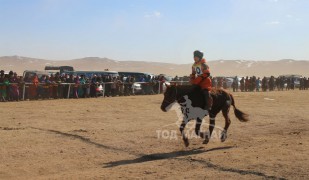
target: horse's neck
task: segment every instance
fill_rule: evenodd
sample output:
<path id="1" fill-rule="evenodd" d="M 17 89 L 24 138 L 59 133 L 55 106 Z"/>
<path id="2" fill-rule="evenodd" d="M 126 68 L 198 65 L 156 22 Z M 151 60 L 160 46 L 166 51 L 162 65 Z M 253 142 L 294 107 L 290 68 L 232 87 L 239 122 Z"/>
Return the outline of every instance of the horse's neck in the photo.
<path id="1" fill-rule="evenodd" d="M 189 86 L 187 87 L 179 88 L 178 91 L 178 96 L 181 97 L 188 95 L 189 97 L 190 93 L 192 93 L 194 89 L 194 87 L 193 86 Z"/>

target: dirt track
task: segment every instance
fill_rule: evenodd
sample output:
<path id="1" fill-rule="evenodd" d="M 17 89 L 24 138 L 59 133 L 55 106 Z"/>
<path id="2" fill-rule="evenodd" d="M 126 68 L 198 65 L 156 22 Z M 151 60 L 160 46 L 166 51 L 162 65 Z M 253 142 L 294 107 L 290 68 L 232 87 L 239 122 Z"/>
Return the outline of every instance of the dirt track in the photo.
<path id="1" fill-rule="evenodd" d="M 228 132 L 228 139 L 223 143 L 215 139 L 207 145 L 203 145 L 201 139 L 191 138 L 189 148 L 185 148 L 180 138 L 158 138 L 158 130 L 169 132 L 176 130 L 179 136 L 178 127 L 172 124 L 178 120 L 175 111 L 165 113 L 160 110 L 163 95 L 89 99 L 36 101 L 0 103 L 0 179 L 24 179 L 45 178 L 74 179 L 81 178 L 85 179 L 120 178 L 128 179 L 143 178 L 148 179 L 167 178 L 171 179 L 186 178 L 203 179 L 207 178 L 230 179 L 248 178 L 257 179 L 273 178 L 300 179 L 309 179 L 309 91 L 297 91 L 292 92 L 234 93 L 237 107 L 250 115 L 250 122 L 242 123 L 237 120 L 232 112 L 230 112 L 232 123 Z M 216 125 L 223 127 L 224 120 L 221 113 L 216 120 Z M 201 130 L 207 131 L 206 124 Z M 205 118 L 205 122 L 209 120 Z"/>

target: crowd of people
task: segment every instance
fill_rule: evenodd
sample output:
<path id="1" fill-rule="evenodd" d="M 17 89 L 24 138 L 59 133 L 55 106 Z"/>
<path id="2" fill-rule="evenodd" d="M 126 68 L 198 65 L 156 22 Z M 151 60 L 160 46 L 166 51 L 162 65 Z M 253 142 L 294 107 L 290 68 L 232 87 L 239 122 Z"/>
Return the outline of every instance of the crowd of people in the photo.
<path id="1" fill-rule="evenodd" d="M 273 76 L 269 77 L 264 77 L 261 79 L 260 77 L 252 76 L 250 77 L 248 76 L 240 78 L 236 76 L 233 78 L 229 78 L 233 80 L 227 80 L 229 79 L 225 77 L 210 77 L 212 82 L 212 87 L 215 88 L 228 89 L 232 88 L 234 93 L 239 91 L 243 92 L 264 91 L 270 91 L 279 90 L 277 91 L 290 90 L 298 89 L 301 90 L 308 90 L 309 88 L 309 78 L 303 77 L 295 78 L 297 77 L 289 77 L 281 76 L 277 77 L 277 78 Z M 189 77 L 185 76 L 186 77 L 180 77 L 177 76 L 171 80 L 174 81 L 178 81 L 187 82 L 190 80 Z"/>
<path id="2" fill-rule="evenodd" d="M 22 99 L 30 100 L 45 99 L 79 98 L 89 98 L 101 96 L 109 97 L 118 96 L 126 96 L 142 94 L 147 95 L 162 93 L 163 91 L 163 83 L 165 83 L 165 78 L 162 76 L 146 76 L 136 77 L 130 76 L 126 77 L 120 76 L 93 75 L 92 77 L 87 77 L 83 75 L 78 76 L 70 74 L 62 74 L 58 73 L 47 75 L 43 75 L 39 77 L 36 75 L 22 77 L 11 71 L 6 75 L 3 70 L 0 73 L 0 101 L 18 101 Z M 212 85 L 215 88 L 221 88 L 226 89 L 231 88 L 235 92 L 239 91 L 243 92 L 264 91 L 272 91 L 276 90 L 280 91 L 287 90 L 293 90 L 297 88 L 300 90 L 309 90 L 309 78 L 303 77 L 297 79 L 298 84 L 294 83 L 296 79 L 292 77 L 289 78 L 282 76 L 275 78 L 274 76 L 261 78 L 253 76 L 238 78 L 237 75 L 229 86 L 227 79 L 223 77 L 211 77 Z M 182 81 L 182 84 L 189 84 L 189 77 L 176 77 L 171 80 L 177 82 Z M 134 83 L 138 81 L 139 87 L 134 87 L 137 85 Z"/>
<path id="3" fill-rule="evenodd" d="M 98 75 L 94 74 L 91 78 L 84 75 L 77 76 L 72 74 L 58 73 L 47 75 L 42 75 L 40 78 L 36 75 L 22 77 L 11 71 L 6 75 L 2 70 L 0 73 L 0 101 L 6 102 L 7 101 L 18 101 L 22 99 L 34 100 L 41 99 L 51 99 L 74 98 L 88 98 L 102 96 L 108 97 L 119 96 L 127 96 L 140 94 L 145 95 L 157 94 L 159 91 L 159 83 L 165 82 L 161 76 L 152 77 L 150 76 L 142 76 L 137 78 L 129 76 L 128 77 L 107 75 Z M 136 88 L 133 84 L 139 81 L 140 87 Z M 162 86 L 160 91 L 163 91 Z"/>
<path id="4" fill-rule="evenodd" d="M 309 78 L 304 77 L 300 77 L 296 82 L 296 77 L 290 77 L 280 76 L 276 78 L 274 76 L 268 77 L 270 78 L 264 77 L 261 79 L 259 76 L 258 78 L 254 76 L 250 77 L 246 76 L 248 77 L 243 77 L 239 80 L 236 76 L 234 79 L 232 85 L 233 91 L 236 92 L 239 90 L 242 92 L 264 91 L 273 91 L 277 89 L 278 91 L 289 90 L 293 90 L 297 88 L 299 88 L 299 90 L 308 90 L 309 86 Z M 300 83 L 295 83 L 298 82 Z"/>

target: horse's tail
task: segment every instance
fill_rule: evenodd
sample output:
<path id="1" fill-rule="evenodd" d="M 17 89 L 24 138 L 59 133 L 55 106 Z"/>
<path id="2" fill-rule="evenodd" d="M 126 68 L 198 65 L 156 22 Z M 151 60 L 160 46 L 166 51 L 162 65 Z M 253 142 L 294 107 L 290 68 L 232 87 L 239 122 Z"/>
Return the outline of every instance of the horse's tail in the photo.
<path id="1" fill-rule="evenodd" d="M 230 94 L 231 100 L 231 105 L 232 105 L 234 109 L 234 113 L 238 120 L 242 121 L 240 122 L 245 122 L 249 121 L 248 116 L 249 115 L 245 113 L 236 108 L 235 103 L 235 102 L 234 98 L 232 94 Z"/>

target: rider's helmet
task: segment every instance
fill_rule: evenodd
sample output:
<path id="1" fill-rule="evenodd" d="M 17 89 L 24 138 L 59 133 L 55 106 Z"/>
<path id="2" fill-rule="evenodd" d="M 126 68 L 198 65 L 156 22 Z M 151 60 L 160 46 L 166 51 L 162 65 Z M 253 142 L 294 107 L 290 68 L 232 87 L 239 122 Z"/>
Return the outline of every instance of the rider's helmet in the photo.
<path id="1" fill-rule="evenodd" d="M 194 57 L 198 57 L 198 58 L 202 59 L 204 54 L 202 51 L 197 50 L 195 51 L 194 52 Z"/>

